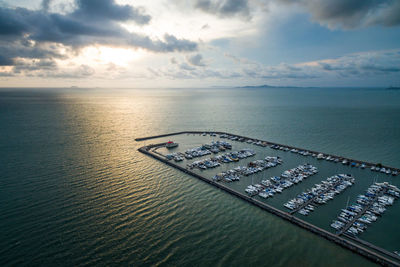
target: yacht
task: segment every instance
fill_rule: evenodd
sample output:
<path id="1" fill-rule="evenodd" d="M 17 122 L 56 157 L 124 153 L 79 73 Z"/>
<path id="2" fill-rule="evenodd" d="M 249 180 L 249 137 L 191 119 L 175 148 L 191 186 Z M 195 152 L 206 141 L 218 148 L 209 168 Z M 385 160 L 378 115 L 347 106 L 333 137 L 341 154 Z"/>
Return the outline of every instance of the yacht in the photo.
<path id="1" fill-rule="evenodd" d="M 172 141 L 168 141 L 166 145 L 166 146 L 168 149 L 171 148 L 177 147 L 179 144 Z"/>

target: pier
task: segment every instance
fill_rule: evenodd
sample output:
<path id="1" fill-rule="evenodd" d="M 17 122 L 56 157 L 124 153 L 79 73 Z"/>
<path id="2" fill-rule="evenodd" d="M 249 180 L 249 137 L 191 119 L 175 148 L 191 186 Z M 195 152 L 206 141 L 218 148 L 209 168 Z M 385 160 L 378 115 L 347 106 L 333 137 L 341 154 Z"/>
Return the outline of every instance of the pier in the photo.
<path id="1" fill-rule="evenodd" d="M 387 192 L 387 189 L 385 189 L 380 192 L 379 193 L 379 194 L 375 196 L 373 200 L 369 202 L 369 204 L 363 207 L 362 211 L 356 215 L 353 219 L 346 224 L 341 231 L 339 231 L 338 235 L 341 235 L 347 231 L 353 224 L 356 221 L 369 209 L 378 198 L 379 197 L 383 195 Z"/>
<path id="2" fill-rule="evenodd" d="M 326 193 L 336 186 L 342 182 L 342 181 L 339 180 L 339 181 L 332 185 L 322 192 L 318 194 L 304 203 L 298 207 L 291 211 L 290 210 L 290 214 L 293 214 L 297 212 L 305 207 L 310 204 L 313 203 L 314 200 L 322 194 L 324 194 Z"/>
<path id="3" fill-rule="evenodd" d="M 376 247 L 371 244 L 368 246 L 354 238 L 347 237 L 347 235 L 340 233 L 335 234 L 314 225 L 296 217 L 290 213 L 278 209 L 256 199 L 252 196 L 247 195 L 237 191 L 219 182 L 214 181 L 166 159 L 165 157 L 158 153 L 155 153 L 150 149 L 163 146 L 167 143 L 160 143 L 156 144 L 152 144 L 141 147 L 138 150 L 142 153 L 162 162 L 172 167 L 201 180 L 254 205 L 298 226 L 322 237 L 356 253 L 374 262 L 383 266 L 400 266 L 399 257 L 381 248 Z M 134 140 L 140 141 L 182 134 L 200 134 L 205 133 L 198 131 L 185 131 L 149 137 L 138 138 Z M 319 152 L 273 143 L 243 136 L 233 135 L 237 137 L 257 141 L 264 142 L 268 145 L 275 145 L 287 147 L 290 149 L 298 149 L 307 151 L 318 154 L 321 152 Z M 326 156 L 332 156 L 342 160 L 346 159 L 352 162 L 356 162 L 368 166 L 375 166 L 376 164 L 369 163 L 332 155 L 324 154 Z M 382 166 L 389 169 L 400 171 L 399 169 L 385 166 Z M 221 132 L 211 132 L 218 134 L 225 134 L 232 135 L 232 134 Z"/>

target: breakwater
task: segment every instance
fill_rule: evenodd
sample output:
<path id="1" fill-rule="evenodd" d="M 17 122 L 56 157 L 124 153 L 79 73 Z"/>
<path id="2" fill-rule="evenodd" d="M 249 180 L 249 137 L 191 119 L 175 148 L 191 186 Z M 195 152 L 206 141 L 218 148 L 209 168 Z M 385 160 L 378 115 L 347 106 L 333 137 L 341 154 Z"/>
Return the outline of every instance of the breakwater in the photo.
<path id="1" fill-rule="evenodd" d="M 168 160 L 160 155 L 155 154 L 151 149 L 164 146 L 167 143 L 160 143 L 158 144 L 152 144 L 139 148 L 139 151 L 164 163 L 179 170 L 203 181 L 229 193 L 256 206 L 292 223 L 339 245 L 363 256 L 374 262 L 375 262 L 384 266 L 400 266 L 400 264 L 392 259 L 397 257 L 394 257 L 388 252 L 380 248 L 373 251 L 374 247 L 366 248 L 361 242 L 357 242 L 357 239 L 350 240 L 341 236 L 334 234 L 300 219 L 287 212 L 282 211 L 252 197 L 241 193 L 221 183 L 216 182 Z M 138 141 L 147 140 L 155 138 L 171 136 L 181 134 L 200 134 L 204 132 L 193 131 L 188 132 L 180 132 L 169 134 L 135 139 Z M 235 135 L 236 136 L 252 140 L 266 142 L 267 144 L 280 145 L 278 144 L 241 136 Z M 374 251 L 384 252 L 387 257 Z M 217 134 L 227 134 L 222 132 L 214 132 Z M 285 146 L 290 148 L 290 146 Z"/>

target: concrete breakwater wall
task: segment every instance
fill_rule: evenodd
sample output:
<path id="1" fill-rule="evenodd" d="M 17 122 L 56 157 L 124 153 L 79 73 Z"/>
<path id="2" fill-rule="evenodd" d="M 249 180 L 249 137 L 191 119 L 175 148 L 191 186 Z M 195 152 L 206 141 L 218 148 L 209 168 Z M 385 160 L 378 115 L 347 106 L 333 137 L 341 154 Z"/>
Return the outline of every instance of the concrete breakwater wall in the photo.
<path id="1" fill-rule="evenodd" d="M 256 199 L 245 194 L 243 194 L 221 183 L 214 181 L 192 171 L 176 164 L 152 152 L 151 149 L 155 147 L 163 146 L 167 143 L 161 143 L 157 144 L 154 144 L 142 147 L 138 149 L 141 152 L 170 166 L 190 175 L 216 187 L 229 193 L 256 206 L 292 223 L 339 245 L 363 256 L 374 262 L 384 266 L 400 266 L 400 264 L 395 261 L 361 245 L 337 235 L 320 228 L 298 218 L 286 212 L 282 211 Z"/>

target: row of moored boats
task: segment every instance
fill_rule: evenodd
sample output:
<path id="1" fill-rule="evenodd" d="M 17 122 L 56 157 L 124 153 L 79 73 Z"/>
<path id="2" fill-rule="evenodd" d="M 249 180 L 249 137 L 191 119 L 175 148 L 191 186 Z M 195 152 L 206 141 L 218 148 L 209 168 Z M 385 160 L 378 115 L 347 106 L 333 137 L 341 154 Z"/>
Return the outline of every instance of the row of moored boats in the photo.
<path id="1" fill-rule="evenodd" d="M 400 197 L 400 189 L 395 186 L 390 184 L 387 181 L 382 183 L 374 183 L 367 189 L 366 193 L 357 197 L 356 203 L 349 206 L 342 210 L 337 219 L 332 222 L 331 227 L 335 229 L 339 232 L 345 231 L 347 234 L 356 235 L 365 231 L 368 225 L 375 221 L 386 211 L 386 207 L 392 205 L 396 199 Z"/>
<path id="2" fill-rule="evenodd" d="M 350 160 L 337 157 L 329 155 L 325 155 L 322 153 L 316 153 L 311 151 L 292 148 L 286 147 L 287 146 L 273 145 L 269 146 L 273 149 L 275 149 L 285 151 L 290 151 L 290 152 L 299 154 L 305 156 L 310 156 L 318 159 L 319 160 L 325 160 L 337 163 L 341 163 L 340 162 L 344 165 L 348 165 L 352 167 L 364 169 L 368 166 L 364 163 L 356 162 L 354 162 Z M 398 171 L 394 169 L 386 168 L 385 168 L 378 164 L 379 165 L 373 165 L 369 166 L 372 172 L 373 171 L 378 171 L 385 174 L 396 176 L 398 175 Z"/>
<path id="3" fill-rule="evenodd" d="M 241 159 L 247 158 L 256 155 L 255 151 L 251 149 L 241 149 L 243 150 L 226 153 L 209 158 L 204 159 L 192 162 L 192 163 L 187 164 L 188 169 L 198 168 L 204 170 L 211 168 L 218 167 L 222 163 L 238 162 Z"/>
<path id="4" fill-rule="evenodd" d="M 252 196 L 259 194 L 258 195 L 263 198 L 273 197 L 275 193 L 280 193 L 287 188 L 299 183 L 308 177 L 317 173 L 318 169 L 314 166 L 310 164 L 306 163 L 298 166 L 289 170 L 285 171 L 279 176 L 275 176 L 261 181 L 261 184 L 249 185 L 245 190 L 245 192 Z"/>
<path id="5" fill-rule="evenodd" d="M 320 205 L 324 204 L 328 201 L 333 199 L 335 195 L 337 195 L 344 191 L 344 190 L 355 183 L 355 179 L 352 175 L 348 174 L 338 174 L 328 178 L 320 183 L 315 185 L 310 189 L 301 193 L 294 198 L 290 200 L 283 205 L 288 209 L 293 210 L 299 209 L 298 212 L 303 215 L 307 215 L 311 212 L 314 211 L 315 205 Z"/>
<path id="6" fill-rule="evenodd" d="M 302 149 L 292 148 L 287 146 L 275 144 L 271 144 L 267 142 L 255 139 L 248 138 L 234 135 L 224 134 L 220 134 L 219 137 L 228 139 L 234 141 L 245 142 L 249 144 L 253 144 L 264 147 L 270 146 L 273 149 L 284 151 L 290 151 L 290 152 L 305 156 L 310 156 L 316 158 L 320 160 L 325 160 L 337 163 L 341 162 L 344 165 L 348 165 L 352 167 L 364 169 L 368 167 L 371 171 L 375 171 L 383 173 L 389 175 L 397 176 L 399 174 L 398 170 L 386 167 L 381 166 L 381 164 L 375 164 L 377 165 L 363 163 L 352 161 L 348 159 L 340 157 L 333 156 Z M 212 132 L 204 132 L 202 135 L 204 136 L 208 134 L 211 136 L 217 136 L 217 134 Z"/>
<path id="7" fill-rule="evenodd" d="M 242 175 L 247 176 L 251 175 L 276 166 L 279 164 L 282 164 L 282 160 L 278 157 L 272 157 L 268 156 L 263 160 L 256 160 L 249 163 L 247 167 L 245 166 L 239 166 L 225 172 L 221 172 L 221 173 L 215 175 L 213 178 L 214 181 L 220 181 L 222 180 L 226 182 L 238 181 Z"/>

